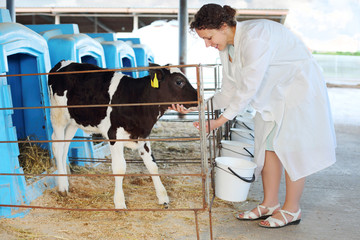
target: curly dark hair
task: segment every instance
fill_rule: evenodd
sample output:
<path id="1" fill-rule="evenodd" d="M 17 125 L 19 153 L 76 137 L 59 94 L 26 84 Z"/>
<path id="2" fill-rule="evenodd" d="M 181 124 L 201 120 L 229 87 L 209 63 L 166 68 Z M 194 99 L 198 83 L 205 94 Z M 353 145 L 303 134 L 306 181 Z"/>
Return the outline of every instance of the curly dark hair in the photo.
<path id="1" fill-rule="evenodd" d="M 235 14 L 236 16 L 236 10 L 227 5 L 222 6 L 217 4 L 206 4 L 201 7 L 199 11 L 195 14 L 194 18 L 190 24 L 190 29 L 192 30 L 196 29 L 200 30 L 207 29 L 220 29 L 224 23 L 231 27 L 236 25 Z"/>

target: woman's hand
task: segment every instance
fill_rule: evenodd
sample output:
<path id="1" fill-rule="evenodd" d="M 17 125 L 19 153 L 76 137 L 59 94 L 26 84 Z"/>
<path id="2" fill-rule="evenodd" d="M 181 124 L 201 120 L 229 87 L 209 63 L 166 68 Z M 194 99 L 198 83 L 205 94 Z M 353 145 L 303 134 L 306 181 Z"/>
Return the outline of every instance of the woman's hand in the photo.
<path id="1" fill-rule="evenodd" d="M 172 104 L 172 106 L 167 108 L 170 110 L 173 110 L 178 112 L 182 114 L 186 114 L 193 111 L 197 111 L 198 109 L 198 107 L 185 108 L 181 103 L 181 105 L 179 104 Z"/>
<path id="2" fill-rule="evenodd" d="M 227 119 L 221 115 L 218 119 L 207 121 L 205 123 L 205 129 L 206 133 L 209 133 L 209 129 L 211 133 L 211 131 L 218 128 L 224 124 L 229 120 Z M 193 124 L 198 130 L 200 127 L 200 123 L 198 122 L 194 122 Z M 208 124 L 210 124 L 210 128 L 209 126 Z"/>
<path id="3" fill-rule="evenodd" d="M 209 121 L 205 121 L 205 129 L 206 133 L 209 133 L 209 126 L 208 128 Z M 200 129 L 200 123 L 198 122 L 193 122 L 194 127 L 198 129 Z M 213 123 L 212 125 L 211 123 L 212 121 L 216 121 L 214 120 L 210 120 L 210 131 L 211 131 L 215 128 L 212 128 Z"/>

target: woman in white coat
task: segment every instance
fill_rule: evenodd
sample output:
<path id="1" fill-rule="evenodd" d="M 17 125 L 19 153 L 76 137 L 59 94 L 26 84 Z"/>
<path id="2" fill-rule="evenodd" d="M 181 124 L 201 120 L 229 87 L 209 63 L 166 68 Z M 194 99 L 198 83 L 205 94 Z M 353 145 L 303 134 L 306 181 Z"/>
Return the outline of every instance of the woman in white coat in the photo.
<path id="1" fill-rule="evenodd" d="M 218 119 L 210 120 L 210 130 L 217 128 L 244 111 L 249 105 L 256 111 L 255 120 L 255 156 L 254 160 L 258 166 L 255 173 L 257 178 L 261 173 L 264 193 L 264 197 L 262 203 L 252 210 L 240 214 L 236 217 L 241 220 L 267 219 L 258 224 L 263 227 L 282 227 L 287 225 L 299 223 L 301 219 L 300 200 L 305 185 L 305 177 L 332 165 L 336 161 L 335 156 L 336 139 L 329 104 L 326 86 L 320 68 L 305 45 L 283 25 L 269 20 L 252 20 L 240 22 L 235 21 L 235 10 L 228 6 L 222 6 L 215 4 L 206 4 L 195 15 L 190 27 L 204 40 L 207 47 L 211 46 L 218 49 L 223 67 L 222 89 L 213 96 L 214 109 L 226 109 Z M 283 167 L 285 169 L 286 197 L 283 205 L 280 209 L 278 194 Z M 177 104 L 171 108 L 184 113 L 190 111 Z"/>

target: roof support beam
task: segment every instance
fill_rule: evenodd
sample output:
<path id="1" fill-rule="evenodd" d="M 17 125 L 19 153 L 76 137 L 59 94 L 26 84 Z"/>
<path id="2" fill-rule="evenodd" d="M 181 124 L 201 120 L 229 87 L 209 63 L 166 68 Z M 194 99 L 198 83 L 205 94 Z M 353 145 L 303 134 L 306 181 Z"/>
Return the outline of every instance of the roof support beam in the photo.
<path id="1" fill-rule="evenodd" d="M 187 0 L 179 0 L 179 11 L 178 15 L 179 25 L 179 64 L 181 65 L 185 65 L 187 61 L 187 37 L 188 19 Z"/>
<path id="2" fill-rule="evenodd" d="M 6 7 L 9 11 L 12 22 L 16 22 L 15 6 L 15 0 L 6 0 Z"/>
<path id="3" fill-rule="evenodd" d="M 104 24 L 100 21 L 98 21 L 97 17 L 88 17 L 86 18 L 95 24 L 95 32 L 97 32 L 97 26 L 99 26 L 106 31 L 110 33 L 114 33 L 114 31 L 113 30 L 109 28 Z"/>

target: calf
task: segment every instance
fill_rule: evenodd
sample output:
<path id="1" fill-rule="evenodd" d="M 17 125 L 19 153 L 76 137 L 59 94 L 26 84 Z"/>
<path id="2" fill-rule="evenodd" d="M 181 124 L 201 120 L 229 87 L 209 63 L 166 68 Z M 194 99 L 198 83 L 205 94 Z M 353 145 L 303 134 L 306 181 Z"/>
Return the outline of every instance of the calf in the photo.
<path id="1" fill-rule="evenodd" d="M 173 68 L 167 69 L 149 69 L 150 75 L 142 78 L 135 79 L 121 73 L 112 71 L 104 72 L 50 75 L 48 81 L 51 104 L 53 106 L 109 104 L 144 103 L 197 101 L 197 92 L 191 85 L 187 79 L 178 69 Z M 53 128 L 52 140 L 72 140 L 78 128 L 90 133 L 99 133 L 109 140 L 112 160 L 112 170 L 114 174 L 126 174 L 126 165 L 123 150 L 124 145 L 133 149 L 137 149 L 147 168 L 151 174 L 158 174 L 158 168 L 152 155 L 149 141 L 111 141 L 117 139 L 144 139 L 148 137 L 154 125 L 170 105 L 151 105 L 145 106 L 88 107 L 84 108 L 51 108 L 51 120 Z M 53 153 L 55 157 L 59 174 L 66 174 L 67 170 L 66 161 L 70 142 L 58 142 L 52 144 Z M 94 70 L 103 69 L 91 64 L 84 64 L 67 61 L 61 61 L 49 72 L 64 72 Z M 116 209 L 122 209 L 126 208 L 125 200 L 122 185 L 123 177 L 115 176 L 114 204 Z M 169 199 L 166 190 L 158 176 L 152 176 L 159 204 L 168 205 Z M 69 185 L 67 176 L 59 176 L 58 181 L 59 192 L 65 196 L 68 191 Z M 185 105 L 185 107 L 195 106 L 196 104 Z"/>

